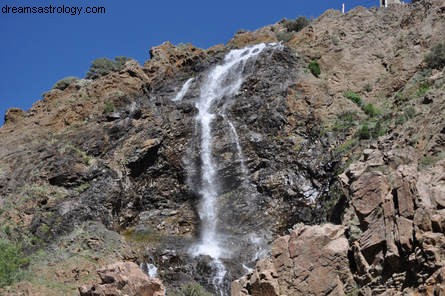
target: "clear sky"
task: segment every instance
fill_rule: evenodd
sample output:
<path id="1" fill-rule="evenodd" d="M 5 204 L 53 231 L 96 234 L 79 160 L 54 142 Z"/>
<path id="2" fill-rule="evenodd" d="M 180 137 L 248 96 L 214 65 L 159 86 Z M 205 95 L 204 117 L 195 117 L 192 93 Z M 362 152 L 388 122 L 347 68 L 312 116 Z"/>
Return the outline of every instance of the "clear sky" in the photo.
<path id="1" fill-rule="evenodd" d="M 294 18 L 298 16 L 316 17 L 329 8 L 339 9 L 344 1 L 348 10 L 359 5 L 370 7 L 378 5 L 379 0 L 277 0 L 273 1 L 255 0 L 226 0 L 222 1 L 200 0 L 179 1 L 163 0 L 129 0 L 1 0 L 0 28 L 0 125 L 3 124 L 4 113 L 8 108 L 15 107 L 29 109 L 33 103 L 41 98 L 41 94 L 50 89 L 58 79 L 68 76 L 83 77 L 94 59 L 101 57 L 129 56 L 142 63 L 148 59 L 149 48 L 168 40 L 175 44 L 189 42 L 204 49 L 216 44 L 225 43 L 240 29 L 253 30 L 278 21 L 283 18 Z M 106 14 L 82 14 L 74 16 L 69 14 L 6 14 L 6 6 L 11 7 L 28 6 L 50 6 L 82 7 L 85 12 L 86 7 L 105 7 Z"/>

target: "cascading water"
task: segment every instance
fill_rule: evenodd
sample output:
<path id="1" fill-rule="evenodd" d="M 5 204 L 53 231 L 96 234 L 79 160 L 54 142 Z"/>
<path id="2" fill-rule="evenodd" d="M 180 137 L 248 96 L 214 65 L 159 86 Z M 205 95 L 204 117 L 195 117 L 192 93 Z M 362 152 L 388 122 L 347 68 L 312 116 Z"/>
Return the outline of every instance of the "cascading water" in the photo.
<path id="1" fill-rule="evenodd" d="M 231 138 L 236 146 L 238 160 L 243 178 L 247 177 L 248 173 L 238 135 L 235 126 L 228 118 L 224 111 L 215 112 L 216 105 L 224 99 L 229 99 L 237 94 L 245 78 L 244 72 L 246 64 L 252 61 L 268 48 L 277 48 L 282 46 L 278 44 L 262 44 L 255 45 L 231 51 L 227 53 L 222 63 L 210 69 L 203 78 L 200 87 L 200 96 L 196 102 L 198 112 L 196 119 L 200 137 L 200 171 L 198 191 L 201 198 L 200 206 L 198 210 L 201 221 L 201 234 L 200 241 L 190 248 L 190 253 L 194 256 L 206 255 L 212 257 L 212 266 L 214 273 L 212 277 L 212 283 L 220 295 L 225 295 L 227 289 L 224 285 L 224 279 L 227 272 L 222 260 L 231 258 L 231 253 L 222 233 L 218 231 L 219 210 L 218 197 L 221 193 L 218 181 L 218 166 L 212 152 L 214 138 L 213 140 L 212 125 L 219 114 L 229 127 Z M 173 101 L 180 101 L 189 88 L 192 81 L 190 78 L 184 85 Z"/>
<path id="2" fill-rule="evenodd" d="M 232 139 L 234 142 L 236 146 L 238 157 L 240 164 L 242 176 L 243 178 L 247 178 L 248 172 L 247 168 L 245 164 L 245 161 L 242 149 L 237 131 L 233 123 L 227 117 L 227 115 L 223 114 L 222 115 L 224 119 L 225 119 L 229 126 L 231 133 Z"/>
<path id="3" fill-rule="evenodd" d="M 184 97 L 188 91 L 194 79 L 195 78 L 189 78 L 184 84 L 181 89 L 177 94 L 172 100 L 173 101 L 181 101 Z"/>

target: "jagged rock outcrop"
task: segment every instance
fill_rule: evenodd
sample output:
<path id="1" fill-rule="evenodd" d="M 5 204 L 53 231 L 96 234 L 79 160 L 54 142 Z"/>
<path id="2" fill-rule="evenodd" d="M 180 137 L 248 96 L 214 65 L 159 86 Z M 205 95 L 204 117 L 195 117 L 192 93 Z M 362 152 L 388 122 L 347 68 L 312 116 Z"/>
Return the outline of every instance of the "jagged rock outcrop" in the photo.
<path id="1" fill-rule="evenodd" d="M 133 262 L 117 262 L 97 271 L 98 274 L 101 280 L 101 283 L 90 286 L 84 286 L 79 289 L 80 296 L 107 296 L 111 295 L 120 296 L 128 295 L 143 296 L 165 296 L 165 289 L 160 279 L 150 278 Z"/>
<path id="2" fill-rule="evenodd" d="M 348 241 L 344 234 L 344 227 L 330 224 L 319 226 L 311 226 L 297 225 L 289 235 L 278 238 L 271 246 L 271 257 L 258 262 L 252 274 L 232 282 L 231 296 L 254 295 L 274 296 L 285 295 L 343 295 L 355 288 L 355 283 L 349 267 L 348 252 Z"/>

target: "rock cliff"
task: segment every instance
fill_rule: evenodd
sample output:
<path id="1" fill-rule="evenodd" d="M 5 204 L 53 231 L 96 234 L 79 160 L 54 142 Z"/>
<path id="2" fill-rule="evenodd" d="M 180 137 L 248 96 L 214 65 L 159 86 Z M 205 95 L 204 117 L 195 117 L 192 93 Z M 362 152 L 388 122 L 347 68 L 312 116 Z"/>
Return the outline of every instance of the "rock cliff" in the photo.
<path id="1" fill-rule="evenodd" d="M 445 137 L 444 68 L 430 69 L 424 58 L 435 45 L 445 40 L 445 1 L 426 0 L 381 9 L 356 8 L 344 15 L 337 11 L 328 11 L 299 32 L 289 32 L 279 50 L 266 50 L 244 67 L 245 78 L 238 92 L 212 107 L 225 112 L 217 116 L 212 127 L 214 137 L 212 150 L 219 178 L 220 229 L 233 244 L 233 257 L 222 260 L 227 269 L 224 291 L 237 295 L 397 295 L 413 293 L 432 295 L 444 293 L 445 166 L 444 153 Z M 200 197 L 198 185 L 200 144 L 194 140 L 199 134 L 195 119 L 198 111 L 195 104 L 205 75 L 231 50 L 262 42 L 278 42 L 286 29 L 284 21 L 252 32 L 238 32 L 228 44 L 204 50 L 188 45 L 175 46 L 167 42 L 152 49 L 150 59 L 143 66 L 128 60 L 122 69 L 93 80 L 83 79 L 73 82 L 65 90 L 52 89 L 29 110 L 10 109 L 0 133 L 0 239 L 18 242 L 30 261 L 23 265 L 27 271 L 21 281 L 0 290 L 4 295 L 77 295 L 78 286 L 85 295 L 94 295 L 91 289 L 114 289 L 116 294 L 133 293 L 111 285 L 96 269 L 117 261 L 134 261 L 146 269 L 147 264 L 155 265 L 168 293 L 190 282 L 197 282 L 213 292 L 211 258 L 190 256 L 188 249 L 199 238 L 200 222 L 197 210 Z M 190 78 L 194 80 L 180 102 L 172 100 Z M 233 128 L 237 132 L 246 170 L 243 174 L 238 148 L 233 138 Z M 307 67 L 312 60 L 319 64 L 322 74 L 314 75 Z"/>

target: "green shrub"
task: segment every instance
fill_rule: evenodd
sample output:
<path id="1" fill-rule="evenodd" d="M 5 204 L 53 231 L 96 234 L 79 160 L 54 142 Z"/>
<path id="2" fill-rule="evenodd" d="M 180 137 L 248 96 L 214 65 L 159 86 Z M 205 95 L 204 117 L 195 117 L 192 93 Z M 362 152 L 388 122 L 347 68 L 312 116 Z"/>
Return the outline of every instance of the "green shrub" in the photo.
<path id="1" fill-rule="evenodd" d="M 305 27 L 309 25 L 310 21 L 309 19 L 303 16 L 301 16 L 293 20 L 289 20 L 285 19 L 283 22 L 284 27 L 286 28 L 288 32 L 298 32 L 302 30 Z"/>
<path id="2" fill-rule="evenodd" d="M 335 131 L 344 131 L 349 129 L 356 124 L 354 123 L 359 119 L 356 113 L 351 111 L 346 111 L 341 113 L 337 116 L 337 119 L 334 124 L 333 129 Z"/>
<path id="3" fill-rule="evenodd" d="M 22 268 L 29 263 L 29 259 L 24 256 L 19 245 L 11 242 L 7 240 L 0 239 L 0 287 L 8 286 L 15 282 L 20 280 L 23 276 Z"/>
<path id="4" fill-rule="evenodd" d="M 432 47 L 431 52 L 426 55 L 424 60 L 428 67 L 433 69 L 437 69 L 441 70 L 445 65 L 445 43 L 439 43 Z"/>
<path id="5" fill-rule="evenodd" d="M 372 104 L 370 103 L 366 104 L 362 108 L 364 112 L 371 117 L 374 117 L 382 113 L 381 112 L 381 111 Z"/>
<path id="6" fill-rule="evenodd" d="M 429 90 L 430 88 L 428 84 L 426 83 L 421 83 L 417 91 L 416 92 L 416 97 L 421 97 L 425 96 L 425 95 Z"/>
<path id="7" fill-rule="evenodd" d="M 104 104 L 104 111 L 103 111 L 105 114 L 114 112 L 115 111 L 115 107 L 112 101 L 106 101 Z"/>
<path id="8" fill-rule="evenodd" d="M 358 132 L 358 137 L 361 139 L 370 139 L 371 137 L 371 132 L 368 125 L 366 124 L 364 124 L 360 126 Z"/>
<path id="9" fill-rule="evenodd" d="M 56 82 L 52 88 L 52 89 L 56 89 L 63 90 L 65 89 L 73 83 L 79 80 L 79 78 L 71 76 L 62 79 Z"/>
<path id="10" fill-rule="evenodd" d="M 386 134 L 387 133 L 387 129 L 383 126 L 382 125 L 380 121 L 377 121 L 375 125 L 371 130 L 371 137 L 373 138 L 377 138 Z"/>
<path id="11" fill-rule="evenodd" d="M 86 76 L 87 79 L 96 79 L 100 77 L 104 76 L 112 72 L 114 72 L 122 70 L 126 62 L 131 59 L 124 57 L 116 57 L 114 61 L 110 59 L 106 58 L 100 58 L 93 61 L 91 66 Z"/>
<path id="12" fill-rule="evenodd" d="M 212 294 L 206 291 L 202 286 L 197 283 L 191 283 L 184 285 L 177 291 L 173 293 L 173 296 L 212 296 Z"/>
<path id="13" fill-rule="evenodd" d="M 321 73 L 320 67 L 317 61 L 314 60 L 309 63 L 308 68 L 312 74 L 316 77 L 320 77 L 319 76 Z"/>
<path id="14" fill-rule="evenodd" d="M 293 35 L 291 32 L 288 32 L 283 31 L 276 33 L 276 37 L 278 41 L 285 42 L 287 42 L 292 39 Z"/>
<path id="15" fill-rule="evenodd" d="M 362 100 L 360 96 L 360 95 L 355 92 L 351 90 L 348 90 L 343 93 L 344 97 L 350 100 L 359 106 L 363 105 L 362 104 Z"/>

